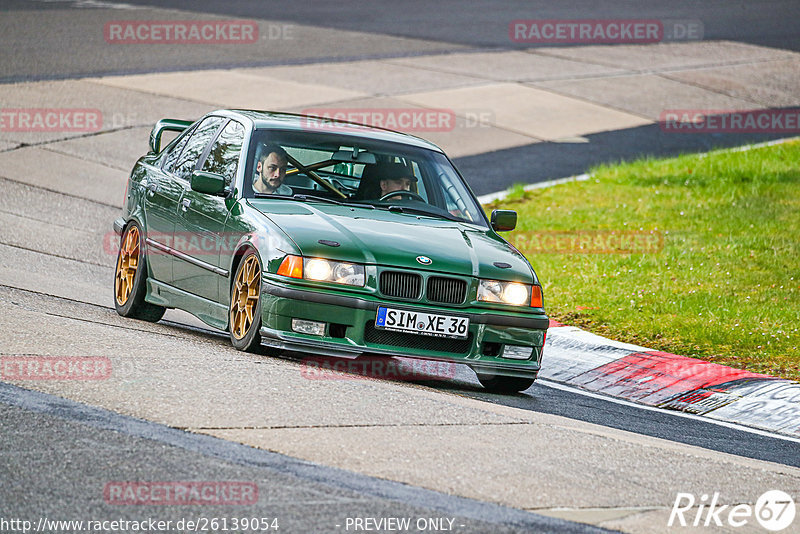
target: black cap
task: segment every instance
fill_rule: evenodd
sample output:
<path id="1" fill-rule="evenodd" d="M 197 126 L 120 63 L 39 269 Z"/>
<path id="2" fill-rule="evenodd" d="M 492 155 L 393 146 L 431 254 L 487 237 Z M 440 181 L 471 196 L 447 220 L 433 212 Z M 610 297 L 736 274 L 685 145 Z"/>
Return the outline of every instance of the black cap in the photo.
<path id="1" fill-rule="evenodd" d="M 405 178 L 410 180 L 412 182 L 417 182 L 417 178 L 413 173 L 413 171 L 401 163 L 381 163 L 376 171 L 377 179 L 384 180 L 397 180 Z"/>

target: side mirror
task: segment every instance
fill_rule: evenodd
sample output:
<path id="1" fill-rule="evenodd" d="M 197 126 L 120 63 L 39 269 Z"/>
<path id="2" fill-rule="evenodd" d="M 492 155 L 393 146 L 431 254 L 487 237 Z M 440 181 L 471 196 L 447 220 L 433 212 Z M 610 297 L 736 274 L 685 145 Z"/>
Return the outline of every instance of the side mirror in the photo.
<path id="1" fill-rule="evenodd" d="M 219 195 L 223 193 L 225 189 L 225 181 L 224 177 L 218 174 L 194 170 L 191 176 L 190 185 L 192 190 L 202 193 L 212 195 Z"/>
<path id="2" fill-rule="evenodd" d="M 182 132 L 192 124 L 192 121 L 187 121 L 175 119 L 161 119 L 156 123 L 151 132 L 149 142 L 151 152 L 155 153 L 159 153 L 161 148 L 161 139 L 164 131 L 169 131 Z"/>
<path id="3" fill-rule="evenodd" d="M 517 222 L 517 213 L 512 210 L 493 210 L 491 216 L 491 225 L 494 230 L 498 232 L 503 231 L 509 231 L 515 229 Z"/>

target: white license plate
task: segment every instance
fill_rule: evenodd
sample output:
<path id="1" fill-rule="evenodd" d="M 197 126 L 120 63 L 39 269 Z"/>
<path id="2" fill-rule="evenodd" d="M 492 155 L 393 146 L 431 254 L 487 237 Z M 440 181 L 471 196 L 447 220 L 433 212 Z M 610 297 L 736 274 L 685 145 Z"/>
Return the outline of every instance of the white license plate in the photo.
<path id="1" fill-rule="evenodd" d="M 464 339 L 468 336 L 469 319 L 465 317 L 460 317 L 405 310 L 393 309 L 380 306 L 378 310 L 375 324 L 377 328 L 382 328 L 388 330 L 407 332 L 432 336 Z"/>

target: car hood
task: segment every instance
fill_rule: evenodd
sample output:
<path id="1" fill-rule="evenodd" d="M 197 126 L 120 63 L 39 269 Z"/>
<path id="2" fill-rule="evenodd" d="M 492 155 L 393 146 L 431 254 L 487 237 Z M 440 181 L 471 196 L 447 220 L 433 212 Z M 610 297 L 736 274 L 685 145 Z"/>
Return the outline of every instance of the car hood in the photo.
<path id="1" fill-rule="evenodd" d="M 526 259 L 491 230 L 474 225 L 412 214 L 318 203 L 265 199 L 250 199 L 250 204 L 284 231 L 297 246 L 302 255 L 369 264 L 373 264 L 529 283 L 536 281 Z M 421 256 L 429 258 L 432 262 L 425 266 L 416 259 Z M 340 246 L 331 246 L 320 241 L 336 242 Z M 510 265 L 506 268 L 496 267 L 496 263 Z"/>

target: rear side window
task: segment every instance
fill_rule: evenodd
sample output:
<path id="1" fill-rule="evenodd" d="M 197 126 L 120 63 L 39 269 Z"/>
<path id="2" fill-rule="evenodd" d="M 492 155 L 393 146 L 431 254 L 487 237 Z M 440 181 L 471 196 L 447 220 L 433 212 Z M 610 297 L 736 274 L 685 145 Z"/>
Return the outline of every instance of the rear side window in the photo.
<path id="1" fill-rule="evenodd" d="M 225 183 L 227 188 L 231 187 L 236 173 L 244 139 L 244 126 L 236 121 L 231 120 L 224 128 L 213 144 L 209 153 L 205 160 L 202 169 L 203 171 L 215 173 L 221 175 L 225 178 Z"/>
<path id="2" fill-rule="evenodd" d="M 171 149 L 165 157 L 162 168 L 166 172 L 173 173 L 179 157 L 191 136 L 191 132 L 187 132 Z"/>
<path id="3" fill-rule="evenodd" d="M 199 159 L 218 128 L 225 119 L 218 117 L 208 117 L 201 122 L 187 142 L 176 163 L 173 172 L 176 177 L 188 181 L 191 174 L 196 168 Z"/>

